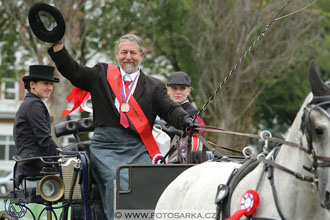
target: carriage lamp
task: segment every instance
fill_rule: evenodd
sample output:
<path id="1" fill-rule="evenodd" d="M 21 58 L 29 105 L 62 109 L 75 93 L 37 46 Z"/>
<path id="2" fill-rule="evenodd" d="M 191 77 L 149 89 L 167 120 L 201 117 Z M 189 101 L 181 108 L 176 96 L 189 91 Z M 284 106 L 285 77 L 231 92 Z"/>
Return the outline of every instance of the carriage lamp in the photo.
<path id="1" fill-rule="evenodd" d="M 38 189 L 42 198 L 47 201 L 52 202 L 59 200 L 63 195 L 64 193 L 64 183 L 60 177 L 53 175 L 50 175 L 46 176 L 41 180 L 39 184 Z"/>

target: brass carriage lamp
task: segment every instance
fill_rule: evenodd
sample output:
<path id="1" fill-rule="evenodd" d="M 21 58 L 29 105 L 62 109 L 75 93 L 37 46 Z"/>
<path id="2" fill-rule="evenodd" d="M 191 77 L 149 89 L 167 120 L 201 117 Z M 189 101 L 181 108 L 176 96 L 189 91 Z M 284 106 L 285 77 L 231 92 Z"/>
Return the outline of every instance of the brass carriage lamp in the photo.
<path id="1" fill-rule="evenodd" d="M 40 182 L 38 186 L 38 189 L 40 194 L 43 199 L 50 202 L 54 202 L 59 200 L 63 196 L 64 192 L 64 184 L 63 180 L 59 177 L 54 175 L 47 175 L 49 176 L 45 176 Z"/>

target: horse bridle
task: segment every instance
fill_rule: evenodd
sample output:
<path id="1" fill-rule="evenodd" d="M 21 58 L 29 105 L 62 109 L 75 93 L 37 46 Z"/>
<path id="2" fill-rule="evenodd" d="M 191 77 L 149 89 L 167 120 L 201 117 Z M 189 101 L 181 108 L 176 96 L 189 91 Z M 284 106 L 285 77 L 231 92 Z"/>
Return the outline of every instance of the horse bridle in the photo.
<path id="1" fill-rule="evenodd" d="M 200 125 L 198 123 L 196 130 L 203 131 L 221 133 L 235 135 L 242 136 L 274 142 L 279 144 L 288 146 L 296 148 L 310 155 L 314 158 L 318 160 L 321 160 L 330 161 L 330 158 L 319 156 L 314 155 L 309 152 L 309 150 L 299 144 L 282 139 L 274 137 L 258 135 L 238 132 L 230 131 L 218 128 L 212 126 Z M 270 159 L 266 158 L 264 153 L 262 153 L 258 155 L 257 159 L 269 165 L 277 168 L 294 176 L 298 179 L 309 182 L 317 182 L 315 175 L 311 176 L 307 176 L 289 169 L 273 161 L 274 158 Z M 198 137 L 203 144 L 203 147 L 205 147 L 212 152 L 217 156 L 222 156 L 222 155 L 214 150 L 202 136 L 197 133 L 196 133 Z M 314 174 L 314 169 L 310 168 L 310 169 L 306 168 Z"/>
<path id="2" fill-rule="evenodd" d="M 324 97 L 320 97 L 316 96 L 304 109 L 304 113 L 302 117 L 301 127 L 301 131 L 306 134 L 307 145 L 307 149 L 302 146 L 292 142 L 282 143 L 288 146 L 295 147 L 303 151 L 309 155 L 313 158 L 312 167 L 303 166 L 303 168 L 313 174 L 313 176 L 306 176 L 300 173 L 291 170 L 274 162 L 274 161 L 266 158 L 262 156 L 258 156 L 258 160 L 260 160 L 269 165 L 277 168 L 290 174 L 303 181 L 312 182 L 312 186 L 317 187 L 318 180 L 316 171 L 318 167 L 330 167 L 330 157 L 317 155 L 315 153 L 313 146 L 312 132 L 311 113 L 314 110 L 321 109 L 322 106 L 330 106 L 330 97 L 328 96 Z M 330 120 L 330 116 L 328 110 L 330 110 L 330 107 L 326 109 L 327 112 L 326 117 Z M 320 102 L 318 101 L 323 100 Z"/>
<path id="3" fill-rule="evenodd" d="M 306 136 L 308 149 L 307 149 L 309 153 L 313 156 L 313 164 L 311 170 L 315 172 L 318 167 L 330 167 L 330 157 L 318 155 L 316 155 L 313 146 L 312 131 L 311 114 L 312 110 L 317 110 L 322 108 L 326 111 L 326 115 L 325 115 L 330 121 L 330 116 L 328 111 L 330 110 L 330 98 L 329 96 L 323 97 L 323 101 L 326 97 L 326 100 L 321 102 L 315 104 L 315 101 L 317 101 L 321 99 L 317 96 L 313 98 L 312 102 L 305 107 L 305 109 L 303 117 L 301 126 L 302 132 L 306 132 Z M 325 111 L 320 111 L 321 113 Z M 327 106 L 327 108 L 323 107 Z M 322 162 L 317 162 L 320 161 Z"/>
<path id="4" fill-rule="evenodd" d="M 203 131 L 221 133 L 242 136 L 274 142 L 280 144 L 285 145 L 296 148 L 310 155 L 314 159 L 313 164 L 311 168 L 304 168 L 313 173 L 316 171 L 317 167 L 330 167 L 330 157 L 318 155 L 316 155 L 313 148 L 311 132 L 312 132 L 310 115 L 312 111 L 322 107 L 323 106 L 330 105 L 330 96 L 327 96 L 327 98 L 324 102 L 325 97 L 322 97 L 322 102 L 314 104 L 321 99 L 317 96 L 313 98 L 312 102 L 305 107 L 304 113 L 302 117 L 301 129 L 304 134 L 305 131 L 308 145 L 307 149 L 301 145 L 296 143 L 284 140 L 279 138 L 268 136 L 258 135 L 238 132 L 230 131 L 211 126 L 196 124 L 197 127 L 196 130 Z M 295 175 L 298 179 L 305 180 L 310 182 L 315 181 L 315 178 L 305 176 L 301 174 L 291 171 L 286 168 L 279 165 L 274 162 L 267 159 L 263 157 L 259 157 L 260 160 L 291 174 Z M 205 144 L 205 141 L 202 136 L 198 135 L 198 136 L 206 147 L 210 148 L 208 144 Z M 215 152 L 215 149 L 211 148 L 210 151 Z M 325 115 L 330 119 L 330 114 Z M 320 160 L 322 162 L 316 162 Z"/>

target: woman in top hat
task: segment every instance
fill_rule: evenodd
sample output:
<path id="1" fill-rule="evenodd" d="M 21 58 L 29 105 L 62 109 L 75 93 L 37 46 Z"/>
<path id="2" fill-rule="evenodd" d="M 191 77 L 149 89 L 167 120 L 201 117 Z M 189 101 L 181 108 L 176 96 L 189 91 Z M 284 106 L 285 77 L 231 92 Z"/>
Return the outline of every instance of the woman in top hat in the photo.
<path id="1" fill-rule="evenodd" d="M 56 155 L 57 144 L 53 141 L 51 134 L 51 122 L 48 110 L 43 100 L 50 97 L 53 87 L 53 82 L 58 83 L 59 79 L 54 77 L 54 72 L 55 68 L 53 66 L 41 65 L 33 65 L 29 67 L 30 71 L 28 76 L 23 77 L 24 85 L 28 92 L 25 97 L 16 114 L 14 125 L 13 133 L 15 144 L 17 148 L 17 156 L 23 157 L 52 156 Z M 17 163 L 16 174 L 15 172 L 16 186 L 18 186 L 21 182 L 25 176 L 40 176 L 40 170 L 46 165 L 38 160 L 37 161 L 27 162 L 21 162 Z"/>

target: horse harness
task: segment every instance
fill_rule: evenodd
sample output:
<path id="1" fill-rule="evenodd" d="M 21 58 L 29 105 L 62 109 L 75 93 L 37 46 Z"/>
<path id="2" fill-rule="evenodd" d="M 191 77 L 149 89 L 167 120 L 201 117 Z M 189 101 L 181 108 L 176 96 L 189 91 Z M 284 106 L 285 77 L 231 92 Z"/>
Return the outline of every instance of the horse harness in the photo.
<path id="1" fill-rule="evenodd" d="M 239 182 L 242 179 L 256 167 L 260 162 L 264 162 L 264 167 L 256 187 L 257 192 L 266 171 L 267 172 L 271 187 L 276 208 L 282 220 L 286 220 L 279 206 L 277 193 L 275 188 L 273 174 L 274 168 L 277 168 L 293 176 L 302 181 L 311 182 L 313 187 L 317 187 L 318 180 L 316 174 L 316 169 L 319 167 L 330 167 L 330 157 L 316 155 L 313 148 L 312 141 L 313 143 L 312 137 L 310 134 L 312 128 L 310 115 L 313 110 L 326 106 L 330 107 L 330 98 L 328 95 L 326 100 L 318 103 L 319 97 L 314 97 L 312 101 L 305 109 L 302 119 L 301 128 L 302 132 L 306 132 L 306 137 L 308 145 L 307 149 L 298 144 L 274 137 L 250 134 L 235 132 L 204 125 L 198 125 L 197 130 L 222 133 L 243 136 L 275 142 L 279 144 L 272 152 L 271 156 L 266 158 L 264 153 L 259 154 L 257 158 L 252 158 L 244 162 L 240 168 L 235 168 L 228 179 L 226 184 L 219 184 L 215 200 L 217 207 L 216 211 L 217 215 L 216 220 L 224 219 L 223 220 L 230 217 L 230 210 L 231 196 Z M 285 145 L 296 148 L 312 156 L 313 160 L 312 167 L 303 166 L 304 169 L 312 173 L 312 176 L 307 176 L 289 169 L 281 165 L 274 162 L 281 145 Z M 216 151 L 211 148 L 204 139 L 200 136 L 202 142 L 209 150 Z M 249 216 L 247 219 L 262 220 L 273 220 L 269 218 L 257 218 Z M 220 157 L 219 161 L 228 160 L 228 157 Z M 315 104 L 311 107 L 308 107 L 312 104 Z M 330 115 L 326 116 L 330 119 Z"/>
<path id="2" fill-rule="evenodd" d="M 222 219 L 226 219 L 230 217 L 231 199 L 233 193 L 235 189 L 239 182 L 259 164 L 262 161 L 256 158 L 252 158 L 245 161 L 240 168 L 235 168 L 228 179 L 226 184 L 219 184 L 217 192 L 215 202 L 217 204 L 216 215 L 216 219 L 218 220 Z M 256 191 L 260 189 L 261 181 L 267 171 L 268 173 L 268 178 L 272 187 L 273 196 L 277 210 L 282 219 L 284 219 L 282 212 L 279 207 L 278 202 L 276 190 L 274 185 L 273 170 L 273 166 L 266 164 L 264 164 L 263 170 L 260 176 L 256 187 Z M 275 219 L 268 218 L 254 217 L 253 220 L 273 220 Z M 279 147 L 275 147 L 277 148 L 273 151 L 273 158 L 275 158 L 277 154 Z M 250 215 L 247 219 L 252 219 Z"/>

